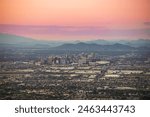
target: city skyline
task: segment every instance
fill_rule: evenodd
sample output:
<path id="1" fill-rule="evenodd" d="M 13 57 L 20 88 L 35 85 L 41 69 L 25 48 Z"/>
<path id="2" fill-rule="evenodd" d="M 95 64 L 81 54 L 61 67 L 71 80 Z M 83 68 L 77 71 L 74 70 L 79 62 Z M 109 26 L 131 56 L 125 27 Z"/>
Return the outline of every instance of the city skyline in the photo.
<path id="1" fill-rule="evenodd" d="M 131 40 L 143 38 L 144 39 L 150 39 L 150 34 L 149 36 L 150 28 L 150 16 L 148 11 L 150 11 L 150 6 L 149 8 L 150 1 L 148 0 L 115 0 L 81 0 L 83 1 L 77 0 L 54 0 L 56 1 L 48 0 L 12 0 L 14 1 L 6 0 L 2 0 L 0 6 L 1 10 L 0 27 L 0 33 L 5 33 L 34 38 L 40 40 L 81 40 L 104 39 L 108 40 L 121 39 L 126 39 Z"/>

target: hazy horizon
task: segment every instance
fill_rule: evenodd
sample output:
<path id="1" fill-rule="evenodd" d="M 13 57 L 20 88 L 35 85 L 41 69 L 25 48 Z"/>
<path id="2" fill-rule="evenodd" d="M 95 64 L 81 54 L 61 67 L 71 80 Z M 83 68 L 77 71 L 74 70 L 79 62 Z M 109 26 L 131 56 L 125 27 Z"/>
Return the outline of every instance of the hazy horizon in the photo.
<path id="1" fill-rule="evenodd" d="M 38 39 L 34 37 L 21 35 L 6 33 L 4 33 L 0 32 L 0 35 L 5 35 L 14 36 L 22 38 L 26 38 L 31 39 L 37 41 L 48 41 L 52 42 L 50 41 L 55 42 L 67 42 L 65 43 L 70 42 L 84 42 L 88 41 L 86 42 L 91 41 L 107 41 L 114 42 L 121 41 L 125 41 L 129 42 L 132 41 L 145 40 L 149 40 L 150 42 L 150 38 L 141 38 L 129 39 L 125 38 L 127 39 L 119 39 L 121 38 L 117 39 L 118 38 L 114 39 L 111 39 L 97 38 L 85 39 L 87 40 L 77 39 L 78 38 L 74 39 L 69 39 L 67 40 L 63 39 L 65 40 L 59 39 Z"/>

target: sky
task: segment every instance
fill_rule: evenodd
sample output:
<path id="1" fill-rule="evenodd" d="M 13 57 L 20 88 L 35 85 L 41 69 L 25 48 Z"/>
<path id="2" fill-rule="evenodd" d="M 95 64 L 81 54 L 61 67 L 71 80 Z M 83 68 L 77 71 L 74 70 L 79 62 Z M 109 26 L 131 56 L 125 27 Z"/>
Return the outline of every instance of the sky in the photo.
<path id="1" fill-rule="evenodd" d="M 81 40 L 104 39 L 110 40 L 125 39 L 150 39 L 150 0 L 0 0 L 0 33 L 5 33 L 17 35 L 22 36 L 30 37 L 41 40 Z"/>

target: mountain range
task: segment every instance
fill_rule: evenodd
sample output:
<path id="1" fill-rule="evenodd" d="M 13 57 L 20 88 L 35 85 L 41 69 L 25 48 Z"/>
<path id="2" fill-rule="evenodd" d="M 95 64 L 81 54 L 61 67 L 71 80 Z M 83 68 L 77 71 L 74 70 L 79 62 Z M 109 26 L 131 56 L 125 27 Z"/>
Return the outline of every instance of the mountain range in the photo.
<path id="1" fill-rule="evenodd" d="M 52 48 L 55 50 L 70 50 L 74 51 L 72 50 L 77 51 L 113 51 L 111 50 L 116 51 L 123 51 L 132 50 L 136 49 L 134 47 L 130 47 L 130 46 L 117 43 L 112 45 L 105 45 L 93 44 L 89 44 L 81 42 L 80 43 L 74 44 L 64 44 L 60 46 Z"/>
<path id="2" fill-rule="evenodd" d="M 131 46 L 132 47 L 150 47 L 150 40 L 149 39 L 145 39 L 131 40 L 106 40 L 98 39 L 100 40 L 87 41 L 86 43 L 90 44 L 91 43 L 102 45 L 111 45 L 117 43 Z"/>
<path id="3" fill-rule="evenodd" d="M 38 40 L 35 39 L 19 36 L 7 34 L 2 34 L 1 32 L 0 37 L 0 45 L 3 46 L 15 46 L 24 47 L 47 48 L 58 50 L 80 50 L 87 51 L 96 50 L 94 51 L 101 50 L 132 50 L 138 48 L 146 49 L 144 48 L 150 48 L 150 40 L 146 39 L 132 40 L 116 40 L 118 41 L 114 40 L 102 40 L 102 39 L 87 41 L 56 41 Z"/>

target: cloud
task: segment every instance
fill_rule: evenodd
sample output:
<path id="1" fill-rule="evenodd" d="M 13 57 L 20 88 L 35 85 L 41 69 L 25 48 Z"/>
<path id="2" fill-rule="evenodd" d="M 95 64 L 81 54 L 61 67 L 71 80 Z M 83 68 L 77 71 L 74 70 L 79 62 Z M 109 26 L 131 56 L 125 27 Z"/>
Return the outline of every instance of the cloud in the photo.
<path id="1" fill-rule="evenodd" d="M 144 25 L 150 25 L 150 22 L 144 22 Z"/>
<path id="2" fill-rule="evenodd" d="M 54 39 L 59 37 L 60 38 L 80 38 L 84 37 L 88 39 L 89 38 L 101 38 L 105 37 L 112 38 L 134 38 L 132 37 L 139 38 L 150 38 L 150 28 L 132 29 L 110 29 L 106 27 L 86 26 L 57 26 L 53 25 L 47 26 L 43 26 L 25 25 L 0 25 L 0 32 L 3 33 L 15 34 L 16 35 L 26 36 L 38 38 L 40 37 L 40 39 Z M 150 24 L 150 22 L 144 22 L 148 25 Z"/>
<path id="3" fill-rule="evenodd" d="M 15 33 L 22 34 L 37 34 L 38 36 L 38 34 L 42 35 L 40 34 L 47 35 L 54 34 L 65 35 L 63 34 L 68 35 L 98 35 L 104 33 L 108 31 L 109 30 L 103 27 L 86 26 L 52 26 L 54 25 L 46 26 L 39 26 L 25 25 L 27 26 L 19 25 L 0 25 L 0 32 L 14 33 L 17 34 Z"/>

